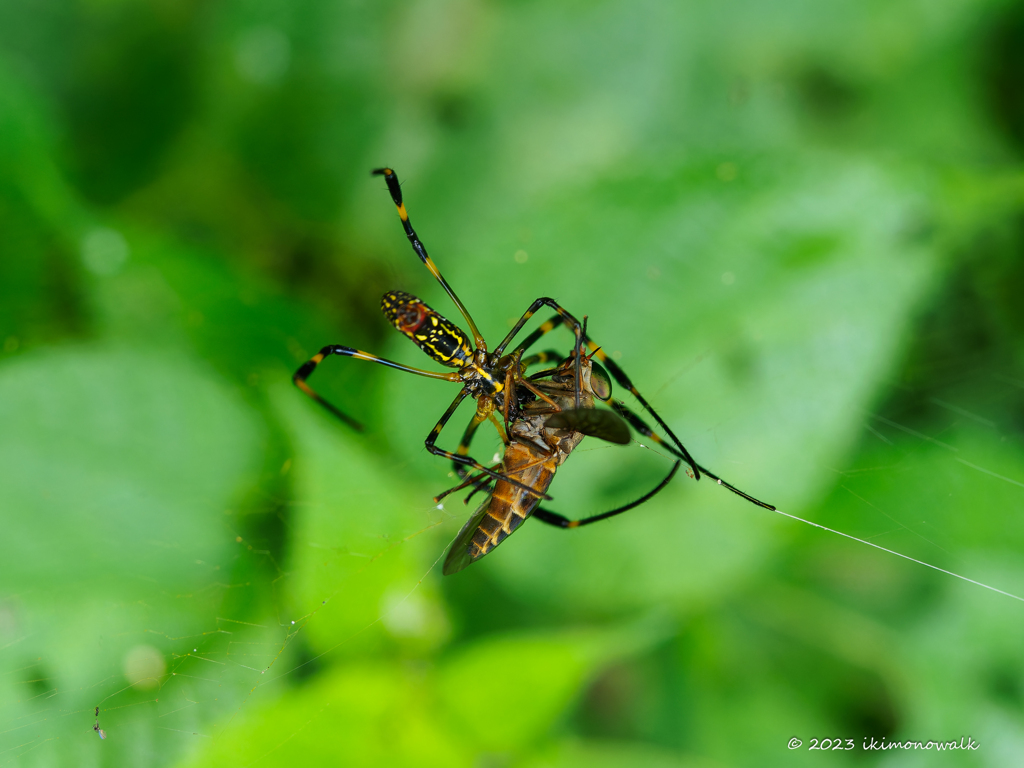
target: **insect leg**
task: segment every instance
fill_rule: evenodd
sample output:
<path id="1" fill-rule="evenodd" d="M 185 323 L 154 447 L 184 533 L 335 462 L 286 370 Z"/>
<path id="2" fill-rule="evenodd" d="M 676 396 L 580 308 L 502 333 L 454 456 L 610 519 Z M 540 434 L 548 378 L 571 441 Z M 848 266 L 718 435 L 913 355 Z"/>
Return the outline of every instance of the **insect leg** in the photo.
<path id="1" fill-rule="evenodd" d="M 474 321 L 463 304 L 446 281 L 430 257 L 411 224 L 403 202 L 402 194 L 398 178 L 394 171 L 389 168 L 379 168 L 372 171 L 372 175 L 383 175 L 392 198 L 396 206 L 406 234 L 414 250 L 424 264 L 441 285 L 457 307 L 467 322 L 474 337 L 476 349 L 486 351 L 486 344 Z"/>
<path id="2" fill-rule="evenodd" d="M 467 478 L 463 483 L 444 492 L 437 497 L 438 500 L 446 496 L 472 485 L 473 489 L 462 502 L 467 505 L 469 501 L 477 492 L 486 491 L 488 494 L 493 493 L 494 489 L 493 481 L 485 475 L 481 474 L 477 474 L 476 476 Z M 549 456 L 542 455 L 532 461 L 524 464 L 518 465 L 516 471 L 519 472 L 542 463 L 548 460 Z M 503 463 L 498 463 L 495 468 L 503 466 Z"/>
<path id="3" fill-rule="evenodd" d="M 684 455 L 671 444 L 664 440 L 647 425 L 643 420 L 620 401 L 614 400 L 609 403 L 614 410 L 622 416 L 636 431 L 652 440 L 678 458 L 687 461 L 690 465 L 732 492 L 759 506 L 774 511 L 775 507 L 759 500 L 740 490 L 708 470 L 704 467 L 697 464 L 690 458 L 688 453 Z"/>
<path id="4" fill-rule="evenodd" d="M 393 368 L 425 377 L 453 381 L 462 381 L 458 373 L 437 373 L 407 366 L 355 349 L 339 345 L 327 345 L 299 368 L 293 376 L 293 381 L 298 388 L 337 417 L 355 429 L 360 431 L 364 428 L 361 423 L 350 417 L 335 406 L 325 400 L 306 383 L 306 379 L 310 376 L 323 359 L 331 355 L 340 355 L 377 363 Z"/>
<path id="5" fill-rule="evenodd" d="M 559 410 L 559 405 L 540 389 L 532 384 L 528 379 L 523 379 L 518 383 L 532 393 L 539 399 L 547 403 L 551 406 L 553 411 Z"/>
<path id="6" fill-rule="evenodd" d="M 533 517 L 545 523 L 561 528 L 569 529 L 578 527 L 606 519 L 630 510 L 646 502 L 663 489 L 672 479 L 681 465 L 681 460 L 677 460 L 667 476 L 653 489 L 638 499 L 630 503 L 609 511 L 596 515 L 576 520 L 571 520 L 560 514 L 539 508 L 535 508 L 532 514 Z"/>
<path id="7" fill-rule="evenodd" d="M 435 501 L 439 502 L 444 498 L 451 494 L 473 485 L 473 489 L 462 502 L 467 505 L 470 498 L 481 490 L 486 490 L 488 494 L 493 493 L 493 481 L 481 473 L 467 479 L 459 485 L 445 491 L 435 497 Z M 496 467 L 501 467 L 499 463 Z"/>
<path id="8" fill-rule="evenodd" d="M 442 457 L 490 476 L 498 480 L 503 480 L 535 496 L 550 500 L 550 496 L 534 489 L 503 474 L 487 468 L 471 457 L 442 449 L 436 446 L 436 440 L 444 427 L 468 393 L 468 389 L 463 389 L 456 397 L 425 440 L 425 447 L 433 455 Z"/>

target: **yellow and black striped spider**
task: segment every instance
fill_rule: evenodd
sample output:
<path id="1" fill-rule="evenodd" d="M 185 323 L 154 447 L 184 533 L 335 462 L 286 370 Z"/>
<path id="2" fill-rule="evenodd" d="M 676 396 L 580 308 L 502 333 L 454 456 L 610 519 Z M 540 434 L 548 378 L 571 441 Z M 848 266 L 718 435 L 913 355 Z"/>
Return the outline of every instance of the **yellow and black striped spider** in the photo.
<path id="1" fill-rule="evenodd" d="M 746 494 L 697 464 L 677 437 L 641 395 L 626 375 L 588 336 L 584 325 L 550 297 L 537 298 L 492 353 L 469 313 L 436 267 L 409 221 L 396 173 L 387 167 L 372 171 L 376 175 L 383 175 L 413 250 L 457 306 L 473 335 L 473 344 L 460 328 L 412 294 L 389 290 L 382 298 L 381 310 L 391 323 L 435 361 L 455 371 L 443 373 L 414 368 L 342 345 L 326 345 L 293 375 L 294 383 L 305 393 L 350 426 L 361 431 L 363 425 L 320 397 L 306 381 L 326 356 L 339 355 L 369 361 L 425 377 L 460 383 L 463 387 L 424 441 L 428 452 L 451 460 L 460 479 L 475 471 L 480 474 L 465 484 L 494 485 L 490 492 L 516 493 L 516 503 L 494 504 L 496 529 L 483 547 L 472 544 L 473 532 L 489 526 L 480 520 L 491 509 L 487 503 L 468 522 L 449 555 L 444 573 L 452 573 L 486 554 L 530 515 L 557 527 L 570 528 L 602 520 L 632 508 L 651 497 L 667 484 L 684 460 L 698 481 L 702 472 L 735 493 L 762 507 L 775 508 Z M 586 434 L 620 444 L 630 441 L 628 424 L 677 458 L 668 476 L 653 490 L 637 501 L 593 517 L 572 520 L 537 507 L 539 500 L 552 498 L 545 493 L 555 470 Z M 503 463 L 489 469 L 467 454 L 476 429 L 486 420 L 493 422 L 507 448 Z M 447 451 L 435 445 L 442 430 L 466 396 L 476 400 L 476 410 L 455 452 Z M 574 346 L 567 357 L 549 351 L 524 357 L 525 352 L 548 333 L 562 325 L 574 333 Z M 666 441 L 620 401 L 611 398 L 611 379 L 629 391 L 671 439 Z M 531 317 L 545 305 L 557 312 L 506 355 L 505 351 Z M 529 366 L 553 360 L 559 367 L 527 377 Z M 544 481 L 527 471 L 528 466 L 545 466 Z M 607 403 L 613 410 L 596 410 L 594 399 Z M 464 558 L 458 547 L 475 547 L 474 554 Z M 531 445 L 522 458 L 522 445 Z M 611 377 L 594 361 L 603 363 Z"/>

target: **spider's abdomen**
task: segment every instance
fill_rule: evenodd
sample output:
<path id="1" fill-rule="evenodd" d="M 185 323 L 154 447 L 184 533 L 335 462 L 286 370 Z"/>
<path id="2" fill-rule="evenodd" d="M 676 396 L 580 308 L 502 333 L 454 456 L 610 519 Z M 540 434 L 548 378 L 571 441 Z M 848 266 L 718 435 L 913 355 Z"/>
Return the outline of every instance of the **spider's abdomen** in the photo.
<path id="1" fill-rule="evenodd" d="M 468 338 L 458 327 L 413 295 L 400 291 L 389 291 L 382 297 L 381 308 L 385 316 L 398 330 L 409 338 L 434 360 L 448 367 L 461 368 L 473 361 L 473 349 Z"/>

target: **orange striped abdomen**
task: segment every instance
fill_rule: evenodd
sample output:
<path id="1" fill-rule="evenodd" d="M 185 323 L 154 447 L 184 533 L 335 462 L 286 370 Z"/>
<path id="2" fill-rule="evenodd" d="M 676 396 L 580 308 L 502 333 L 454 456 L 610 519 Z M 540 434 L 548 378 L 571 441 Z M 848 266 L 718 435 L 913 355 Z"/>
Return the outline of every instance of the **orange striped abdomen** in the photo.
<path id="1" fill-rule="evenodd" d="M 539 497 L 513 485 L 505 480 L 499 480 L 496 484 L 488 507 L 471 539 L 468 549 L 471 562 L 484 556 L 511 534 L 518 526 L 530 516 L 539 501 Z M 558 463 L 557 458 L 544 456 L 519 443 L 513 443 L 507 447 L 503 461 L 503 472 L 509 477 L 541 493 L 545 493 L 554 476 Z"/>

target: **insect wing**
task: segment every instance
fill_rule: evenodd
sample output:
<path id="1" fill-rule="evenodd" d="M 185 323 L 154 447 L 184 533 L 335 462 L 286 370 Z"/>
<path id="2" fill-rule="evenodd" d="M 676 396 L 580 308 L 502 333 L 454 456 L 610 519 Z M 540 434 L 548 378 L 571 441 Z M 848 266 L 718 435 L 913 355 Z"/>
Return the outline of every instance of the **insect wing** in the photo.
<path id="1" fill-rule="evenodd" d="M 472 563 L 473 559 L 469 551 L 471 542 L 483 518 L 487 513 L 492 497 L 488 495 L 483 502 L 468 520 L 460 531 L 455 541 L 449 550 L 443 566 L 443 575 L 450 575 L 462 570 Z"/>
<path id="2" fill-rule="evenodd" d="M 626 422 L 612 411 L 584 408 L 575 410 L 564 410 L 549 417 L 545 422 L 546 427 L 561 429 L 569 429 L 616 444 L 628 444 L 631 438 L 629 428 Z"/>

